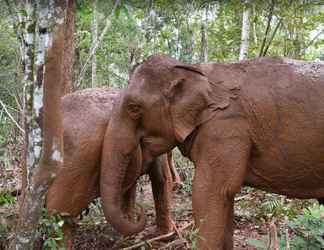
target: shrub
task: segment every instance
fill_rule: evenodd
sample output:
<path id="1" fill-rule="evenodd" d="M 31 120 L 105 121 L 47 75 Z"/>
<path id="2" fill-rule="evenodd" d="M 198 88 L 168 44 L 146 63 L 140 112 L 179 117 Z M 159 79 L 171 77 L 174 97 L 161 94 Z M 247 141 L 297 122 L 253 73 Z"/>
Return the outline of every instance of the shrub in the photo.
<path id="1" fill-rule="evenodd" d="M 46 209 L 43 209 L 43 211 L 42 218 L 37 231 L 37 235 L 43 240 L 43 250 L 61 249 L 59 250 L 66 249 L 61 246 L 60 246 L 59 242 L 63 241 L 64 237 L 63 231 L 62 228 L 65 223 L 67 223 L 64 218 L 60 215 L 59 214 L 49 215 Z"/>
<path id="2" fill-rule="evenodd" d="M 324 206 L 322 205 L 315 204 L 305 209 L 304 209 L 302 214 L 295 217 L 292 221 L 288 221 L 287 224 L 291 232 L 289 239 L 289 244 L 291 249 L 298 250 L 318 250 L 324 248 Z M 268 240 L 266 236 L 259 240 L 255 239 L 249 239 L 248 243 L 260 249 L 268 249 L 267 244 Z M 280 249 L 286 249 L 286 245 L 285 234 L 282 233 L 280 236 Z"/>

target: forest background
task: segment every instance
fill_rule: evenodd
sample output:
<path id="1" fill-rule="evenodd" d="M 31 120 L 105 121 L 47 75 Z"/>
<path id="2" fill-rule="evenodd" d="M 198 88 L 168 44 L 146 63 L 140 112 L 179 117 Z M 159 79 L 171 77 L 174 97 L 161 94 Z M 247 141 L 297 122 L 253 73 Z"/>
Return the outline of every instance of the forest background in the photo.
<path id="1" fill-rule="evenodd" d="M 74 90 L 91 87 L 110 86 L 123 88 L 127 85 L 129 69 L 154 53 L 163 53 L 188 63 L 197 63 L 210 61 L 229 62 L 262 56 L 283 56 L 296 59 L 324 61 L 324 7 L 320 0 L 252 0 L 248 1 L 232 0 L 215 1 L 189 0 L 177 0 L 173 1 L 155 0 L 136 1 L 130 0 L 111 1 L 95 0 L 77 0 L 74 7 L 75 27 L 73 31 L 73 54 L 72 80 Z M 17 26 L 13 20 L 6 1 L 0 0 L 0 162 L 0 206 L 8 200 L 4 198 L 8 190 L 16 189 L 19 184 L 18 176 L 23 152 L 23 127 L 22 123 L 23 103 L 23 75 L 19 41 L 17 37 Z M 184 180 L 183 192 L 189 192 L 189 186 L 192 174 L 188 161 L 180 157 L 179 153 L 175 152 L 176 164 Z M 272 201 L 266 213 L 271 212 L 271 216 L 275 214 L 278 208 L 285 210 L 286 203 L 279 197 L 267 198 Z"/>

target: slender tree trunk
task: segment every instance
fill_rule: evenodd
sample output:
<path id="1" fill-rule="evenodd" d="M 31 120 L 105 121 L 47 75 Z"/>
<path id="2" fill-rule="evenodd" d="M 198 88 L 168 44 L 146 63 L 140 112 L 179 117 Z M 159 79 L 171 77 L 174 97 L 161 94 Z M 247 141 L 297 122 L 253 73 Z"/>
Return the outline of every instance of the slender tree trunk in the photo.
<path id="1" fill-rule="evenodd" d="M 128 46 L 129 59 L 128 62 L 128 68 L 129 74 L 133 68 L 139 61 L 140 55 L 140 51 L 138 47 L 137 43 L 133 42 L 130 42 Z"/>
<path id="2" fill-rule="evenodd" d="M 63 68 L 62 72 L 63 82 L 62 94 L 64 95 L 73 91 L 73 78 L 74 64 L 75 42 L 75 34 L 74 36 L 75 30 L 75 0 L 66 0 L 66 5 L 65 24 L 64 22 L 65 27 L 64 36 L 65 36 L 64 41 L 64 46 L 63 65 L 62 63 Z"/>
<path id="3" fill-rule="evenodd" d="M 60 112 L 60 99 L 62 92 L 62 55 L 64 51 L 64 15 L 65 1 L 58 1 L 50 0 L 38 2 L 30 0 L 25 2 L 24 9 L 27 14 L 24 21 L 24 25 L 22 31 L 21 41 L 24 45 L 21 50 L 24 61 L 24 77 L 23 81 L 26 91 L 25 101 L 26 125 L 26 189 L 24 190 L 25 196 L 21 204 L 20 215 L 16 229 L 16 235 L 10 247 L 12 249 L 33 250 L 36 237 L 36 230 L 44 203 L 44 199 L 48 186 L 55 177 L 56 171 L 62 164 L 63 158 L 62 126 Z"/>
<path id="4" fill-rule="evenodd" d="M 276 34 L 278 30 L 281 25 L 282 21 L 282 17 L 278 22 L 269 40 L 267 45 L 264 49 L 262 56 L 266 56 L 267 53 L 269 49 Z"/>
<path id="5" fill-rule="evenodd" d="M 78 87 L 81 83 L 83 79 L 87 66 L 90 61 L 95 54 L 96 52 L 96 50 L 100 43 L 103 39 L 111 25 L 112 24 L 111 19 L 114 14 L 117 7 L 118 7 L 119 3 L 120 0 L 115 0 L 115 3 L 113 8 L 110 14 L 106 17 L 106 21 L 104 29 L 101 32 L 99 37 L 98 38 L 96 43 L 91 46 L 90 50 L 89 55 L 85 61 L 85 62 L 81 68 L 80 71 L 78 78 L 76 82 L 76 87 Z"/>
<path id="6" fill-rule="evenodd" d="M 97 14 L 98 16 L 97 10 L 98 0 L 94 0 L 93 3 L 93 10 L 92 29 L 92 43 L 95 44 L 97 43 L 98 37 L 98 31 Z M 97 61 L 96 54 L 95 52 L 92 58 L 92 87 L 96 87 L 97 77 L 96 73 L 97 69 Z M 94 46 L 93 44 L 92 47 Z"/>
<path id="7" fill-rule="evenodd" d="M 273 12 L 275 4 L 275 0 L 271 0 L 269 14 L 268 13 L 268 18 L 267 22 L 266 29 L 263 40 L 261 46 L 259 54 L 260 57 L 263 56 L 264 52 L 264 48 L 266 44 L 267 38 L 270 31 L 272 18 L 273 16 Z"/>
<path id="8" fill-rule="evenodd" d="M 249 0 L 246 0 L 243 12 L 242 25 L 241 38 L 241 42 L 240 51 L 239 60 L 241 60 L 245 59 L 248 55 L 249 37 L 250 24 L 249 20 L 250 12 Z"/>
<path id="9" fill-rule="evenodd" d="M 205 14 L 205 19 L 206 20 L 202 21 L 201 28 L 201 53 L 200 58 L 201 62 L 207 62 L 208 60 L 208 46 L 207 37 L 208 19 L 208 5 L 207 2 L 204 10 Z"/>

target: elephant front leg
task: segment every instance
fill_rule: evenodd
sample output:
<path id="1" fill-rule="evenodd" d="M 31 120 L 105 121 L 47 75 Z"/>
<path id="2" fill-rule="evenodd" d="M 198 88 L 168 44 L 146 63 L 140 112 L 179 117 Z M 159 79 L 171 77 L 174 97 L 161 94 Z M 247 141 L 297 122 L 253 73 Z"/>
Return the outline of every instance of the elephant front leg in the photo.
<path id="1" fill-rule="evenodd" d="M 211 147 L 199 152 L 198 156 L 195 160 L 196 169 L 193 184 L 193 210 L 195 222 L 198 229 L 198 249 L 203 250 L 233 250 L 233 212 L 234 198 L 235 194 L 239 192 L 245 176 L 249 154 L 250 145 L 247 141 L 237 138 L 222 139 L 216 146 L 215 144 Z"/>
<path id="2" fill-rule="evenodd" d="M 170 209 L 171 205 L 172 193 L 172 178 L 166 155 L 162 155 L 154 160 L 151 167 L 149 174 L 151 182 L 154 200 L 155 206 L 156 214 L 157 234 L 164 234 L 168 233 L 172 231 L 172 222 Z"/>

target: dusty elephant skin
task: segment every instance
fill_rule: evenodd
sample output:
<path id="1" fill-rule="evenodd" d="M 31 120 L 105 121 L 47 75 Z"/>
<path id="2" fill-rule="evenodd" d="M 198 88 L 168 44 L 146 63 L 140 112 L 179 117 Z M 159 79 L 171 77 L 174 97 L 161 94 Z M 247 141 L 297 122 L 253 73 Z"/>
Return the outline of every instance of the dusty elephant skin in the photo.
<path id="1" fill-rule="evenodd" d="M 46 207 L 51 211 L 57 211 L 61 213 L 68 213 L 72 217 L 78 216 L 82 210 L 86 208 L 91 201 L 101 195 L 104 204 L 105 202 L 103 195 L 109 196 L 111 187 L 104 187 L 108 190 L 100 190 L 99 186 L 100 174 L 100 166 L 101 154 L 105 154 L 102 149 L 105 132 L 109 122 L 113 102 L 119 94 L 119 90 L 111 88 L 94 88 L 75 92 L 62 98 L 62 103 L 61 108 L 63 117 L 64 139 L 64 165 L 59 171 L 56 179 L 49 189 L 46 200 Z M 142 163 L 142 154 L 139 147 L 131 157 L 131 161 L 122 186 L 121 197 L 121 207 L 123 216 L 131 220 L 134 214 L 135 195 L 136 187 L 136 179 L 144 173 L 148 173 L 152 182 L 152 187 L 155 203 L 157 218 L 157 230 L 161 233 L 166 233 L 170 231 L 172 227 L 171 223 L 170 206 L 172 187 L 171 175 L 166 155 L 159 157 L 153 158 Z M 66 244 L 71 248 L 71 227 L 64 228 L 66 236 Z M 145 220 L 142 218 L 138 230 L 143 229 Z"/>
<path id="2" fill-rule="evenodd" d="M 105 140 L 113 143 L 104 143 L 105 154 L 102 159 L 102 170 L 114 173 L 101 176 L 101 185 L 108 186 L 115 185 L 116 176 L 120 176 L 119 183 L 121 183 L 129 161 L 129 156 L 141 141 L 146 152 L 156 156 L 178 146 L 184 155 L 188 156 L 195 164 L 195 175 L 193 183 L 193 209 L 196 225 L 199 229 L 198 249 L 233 249 L 233 208 L 234 196 L 244 184 L 260 188 L 264 190 L 298 198 L 320 198 L 324 196 L 324 64 L 276 58 L 261 58 L 229 64 L 209 63 L 211 64 L 188 65 L 163 55 L 154 55 L 137 67 L 130 76 L 130 84 L 114 107 Z M 113 206 L 106 208 L 107 218 L 121 212 Z M 111 195 L 112 200 L 120 199 L 120 189 Z M 113 223 L 117 229 L 119 224 Z"/>

